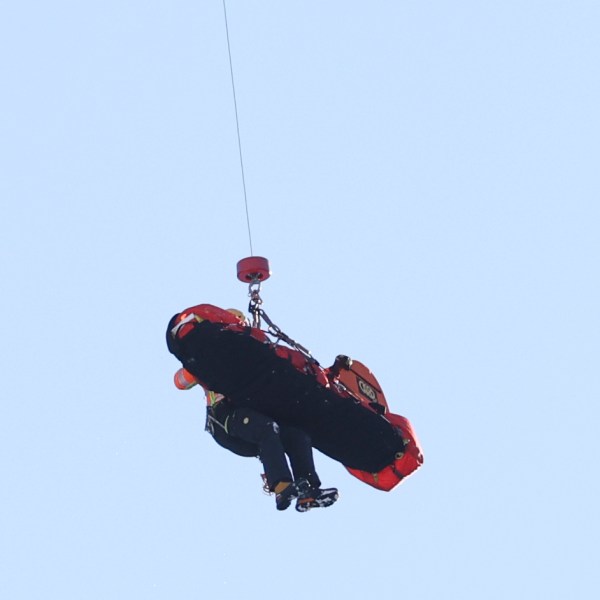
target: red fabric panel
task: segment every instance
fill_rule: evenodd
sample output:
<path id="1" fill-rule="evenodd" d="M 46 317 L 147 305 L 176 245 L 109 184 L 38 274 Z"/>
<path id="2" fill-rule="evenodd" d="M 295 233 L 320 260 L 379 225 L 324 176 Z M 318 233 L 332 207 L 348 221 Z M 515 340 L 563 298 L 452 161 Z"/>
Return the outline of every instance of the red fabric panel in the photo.
<path id="1" fill-rule="evenodd" d="M 395 459 L 393 463 L 389 465 L 377 473 L 370 473 L 356 469 L 346 468 L 350 473 L 365 483 L 383 491 L 389 491 L 418 469 L 423 463 L 423 457 L 420 445 L 410 422 L 403 416 L 391 413 L 387 413 L 386 417 L 401 433 L 406 445 L 405 451 L 401 457 Z"/>

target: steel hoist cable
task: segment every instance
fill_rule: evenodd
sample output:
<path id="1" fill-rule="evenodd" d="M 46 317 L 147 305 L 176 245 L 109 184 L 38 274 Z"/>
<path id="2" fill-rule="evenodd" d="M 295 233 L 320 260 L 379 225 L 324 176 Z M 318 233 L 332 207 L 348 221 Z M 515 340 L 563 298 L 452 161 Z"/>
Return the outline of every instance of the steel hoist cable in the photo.
<path id="1" fill-rule="evenodd" d="M 243 157 L 240 129 L 237 102 L 233 65 L 229 32 L 228 19 L 227 14 L 226 1 L 223 0 L 223 8 L 228 52 L 231 80 L 234 109 L 235 114 L 237 135 L 239 155 L 244 198 L 247 225 L 250 249 L 250 254 L 253 255 L 253 248 L 250 221 L 245 175 Z"/>

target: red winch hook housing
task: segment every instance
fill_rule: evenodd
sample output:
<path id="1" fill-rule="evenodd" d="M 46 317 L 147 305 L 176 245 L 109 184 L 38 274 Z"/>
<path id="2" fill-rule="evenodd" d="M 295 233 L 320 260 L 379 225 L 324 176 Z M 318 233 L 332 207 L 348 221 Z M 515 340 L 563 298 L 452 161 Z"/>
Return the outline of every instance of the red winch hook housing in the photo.
<path id="1" fill-rule="evenodd" d="M 253 316 L 253 327 L 260 328 L 261 316 L 261 311 L 259 307 L 263 303 L 259 293 L 261 283 L 270 277 L 271 273 L 267 258 L 256 256 L 252 256 L 240 260 L 237 264 L 237 278 L 241 281 L 249 284 L 249 294 L 250 298 L 249 311 Z"/>
<path id="2" fill-rule="evenodd" d="M 268 261 L 266 258 L 257 256 L 252 256 L 240 260 L 237 264 L 237 276 L 240 281 L 251 284 L 262 282 L 270 277 L 271 273 Z"/>

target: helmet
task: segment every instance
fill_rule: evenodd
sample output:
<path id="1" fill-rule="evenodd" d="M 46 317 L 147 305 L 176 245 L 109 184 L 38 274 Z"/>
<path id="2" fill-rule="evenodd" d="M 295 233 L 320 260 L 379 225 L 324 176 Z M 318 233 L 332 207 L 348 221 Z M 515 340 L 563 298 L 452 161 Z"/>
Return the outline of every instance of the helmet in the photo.
<path id="1" fill-rule="evenodd" d="M 233 308 L 228 308 L 227 311 L 237 317 L 241 325 L 247 325 L 248 323 L 247 319 L 243 312 L 237 309 Z"/>

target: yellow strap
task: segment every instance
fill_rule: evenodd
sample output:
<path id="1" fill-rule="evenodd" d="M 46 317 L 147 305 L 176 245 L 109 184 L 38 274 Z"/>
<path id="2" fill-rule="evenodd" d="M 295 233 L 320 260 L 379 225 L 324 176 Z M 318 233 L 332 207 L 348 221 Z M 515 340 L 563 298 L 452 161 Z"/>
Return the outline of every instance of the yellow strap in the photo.
<path id="1" fill-rule="evenodd" d="M 221 394 L 208 390 L 206 390 L 206 394 L 207 404 L 212 407 L 222 400 L 223 400 L 224 396 Z"/>

